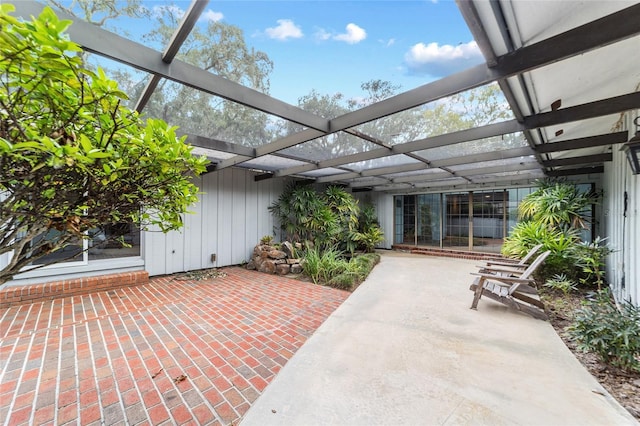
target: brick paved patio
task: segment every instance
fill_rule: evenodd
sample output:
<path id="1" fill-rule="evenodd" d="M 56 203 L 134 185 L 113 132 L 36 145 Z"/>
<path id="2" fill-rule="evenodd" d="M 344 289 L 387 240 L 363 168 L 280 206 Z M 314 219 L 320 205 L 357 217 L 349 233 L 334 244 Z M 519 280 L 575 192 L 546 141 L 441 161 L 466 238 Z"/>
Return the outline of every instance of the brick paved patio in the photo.
<path id="1" fill-rule="evenodd" d="M 155 278 L 145 285 L 16 306 L 0 311 L 0 421 L 7 425 L 34 424 L 110 424 L 230 424 L 239 419 L 293 354 L 317 328 L 349 296 L 346 292 L 237 268 L 225 268 L 227 276 L 204 281 L 184 281 L 171 277 Z"/>

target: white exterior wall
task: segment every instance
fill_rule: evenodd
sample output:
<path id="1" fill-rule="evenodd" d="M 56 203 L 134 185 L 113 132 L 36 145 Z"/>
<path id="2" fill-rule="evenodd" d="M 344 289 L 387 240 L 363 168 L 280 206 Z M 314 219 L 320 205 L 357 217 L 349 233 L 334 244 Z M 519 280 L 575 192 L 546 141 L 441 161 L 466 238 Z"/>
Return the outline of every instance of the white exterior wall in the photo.
<path id="1" fill-rule="evenodd" d="M 144 249 L 145 269 L 153 276 L 185 271 L 239 264 L 249 260 L 254 247 L 264 235 L 273 235 L 274 220 L 267 208 L 278 198 L 283 189 L 285 180 L 279 179 L 271 179 L 255 182 L 255 173 L 247 170 L 231 168 L 201 176 L 197 183 L 203 193 L 198 203 L 190 209 L 196 213 L 185 215 L 185 226 L 180 232 L 176 231 L 165 234 L 158 232 L 145 232 Z M 211 261 L 211 254 L 216 254 L 216 261 Z"/>
<path id="2" fill-rule="evenodd" d="M 608 236 L 608 241 L 611 247 L 616 250 L 607 260 L 606 279 L 610 284 L 616 297 L 620 301 L 631 301 L 635 306 L 640 306 L 640 175 L 633 175 L 624 153 L 620 151 L 621 145 L 614 145 L 613 150 L 613 162 L 605 164 L 603 183 L 604 196 L 603 209 L 604 235 Z M 626 120 L 626 128 L 630 129 L 629 138 L 635 134 L 635 129 L 632 125 L 632 115 L 627 115 Z M 627 192 L 627 205 L 626 218 L 624 212 L 624 196 Z M 633 117 L 639 116 L 637 111 Z"/>
<path id="3" fill-rule="evenodd" d="M 393 196 L 386 193 L 372 191 L 370 192 L 361 192 L 353 193 L 354 197 L 359 200 L 360 206 L 370 204 L 375 207 L 380 226 L 384 234 L 385 240 L 376 246 L 379 248 L 391 249 L 393 242 Z"/>

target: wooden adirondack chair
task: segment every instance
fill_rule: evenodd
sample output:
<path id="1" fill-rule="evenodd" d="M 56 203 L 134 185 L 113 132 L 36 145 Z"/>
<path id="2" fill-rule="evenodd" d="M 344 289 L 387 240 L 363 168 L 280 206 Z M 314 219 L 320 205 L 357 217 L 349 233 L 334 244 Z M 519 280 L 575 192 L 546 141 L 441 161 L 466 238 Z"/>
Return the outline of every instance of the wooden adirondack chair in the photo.
<path id="1" fill-rule="evenodd" d="M 471 274 L 478 276 L 470 288 L 474 293 L 474 298 L 470 309 L 477 309 L 478 302 L 483 295 L 518 310 L 526 313 L 536 318 L 546 320 L 548 318 L 545 312 L 543 303 L 539 300 L 531 296 L 531 292 L 535 292 L 533 274 L 537 269 L 545 260 L 551 251 L 546 251 L 536 258 L 534 262 L 523 271 L 519 272 L 513 268 L 485 267 L 480 272 Z"/>

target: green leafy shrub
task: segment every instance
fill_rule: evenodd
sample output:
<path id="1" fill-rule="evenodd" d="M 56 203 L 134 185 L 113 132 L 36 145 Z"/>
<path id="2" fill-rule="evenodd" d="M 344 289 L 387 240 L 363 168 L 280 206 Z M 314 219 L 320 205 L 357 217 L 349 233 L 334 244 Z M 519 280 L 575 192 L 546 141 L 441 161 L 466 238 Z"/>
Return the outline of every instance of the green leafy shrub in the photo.
<path id="1" fill-rule="evenodd" d="M 583 303 L 582 308 L 577 311 L 573 323 L 568 329 L 569 335 L 577 341 L 580 350 L 596 353 L 604 362 L 629 370 L 640 371 L 640 308 L 634 306 L 630 303 L 624 303 L 619 311 L 612 299 L 609 290 L 598 292 Z"/>
<path id="2" fill-rule="evenodd" d="M 380 226 L 377 218 L 377 214 L 374 205 L 369 204 L 362 207 L 360 213 L 358 217 L 358 222 L 360 229 L 366 229 L 372 226 Z"/>
<path id="3" fill-rule="evenodd" d="M 501 250 L 503 255 L 513 258 L 523 258 L 531 248 L 538 244 L 543 244 L 541 251 L 551 250 L 551 254 L 547 258 L 544 264 L 537 271 L 536 278 L 543 282 L 558 274 L 564 274 L 573 279 L 577 279 L 579 270 L 576 266 L 574 250 L 579 241 L 579 232 L 574 229 L 568 229 L 550 228 L 541 223 L 531 221 L 527 222 L 520 222 L 514 227 L 510 236 L 506 238 Z"/>
<path id="4" fill-rule="evenodd" d="M 0 255 L 13 252 L 10 262 L 0 272 L 0 284 L 10 279 L 24 267 L 39 267 L 65 259 L 59 258 L 33 266 L 33 262 L 80 239 L 90 239 L 90 232 L 106 224 L 133 223 L 142 229 L 155 226 L 166 232 L 183 226 L 182 216 L 197 199 L 198 189 L 192 182 L 192 177 L 205 171 L 206 159 L 193 157 L 184 137 L 177 136 L 176 129 L 161 120 L 141 118 L 138 113 L 123 106 L 127 96 L 101 69 L 91 70 L 82 62 L 80 46 L 70 41 L 65 32 L 72 21 L 58 19 L 53 10 L 47 7 L 29 22 L 12 17 L 14 6 L 3 1 L 0 5 L 0 25 L 2 36 L 0 47 L 0 192 L 3 197 L 0 207 Z"/>
<path id="5" fill-rule="evenodd" d="M 339 250 L 352 253 L 361 248 L 371 251 L 375 245 L 384 239 L 375 217 L 375 209 L 370 206 L 361 212 L 357 200 L 341 187 L 331 186 L 321 193 L 317 191 L 310 185 L 299 185 L 292 183 L 283 191 L 278 200 L 271 205 L 269 209 L 279 223 L 283 239 L 295 242 L 312 241 L 314 245 L 324 248 L 335 247 Z"/>
<path id="6" fill-rule="evenodd" d="M 598 237 L 592 243 L 584 242 L 574 248 L 574 255 L 578 266 L 585 275 L 579 279 L 584 284 L 596 284 L 598 289 L 601 290 L 605 284 L 604 280 L 605 270 L 605 260 L 608 255 L 614 251 L 604 241 L 605 239 Z"/>
<path id="7" fill-rule="evenodd" d="M 356 231 L 352 233 L 351 239 L 358 244 L 358 247 L 361 247 L 364 252 L 369 253 L 373 252 L 376 245 L 384 240 L 384 234 L 380 228 L 376 225 L 372 225 L 367 229 L 361 232 Z"/>
<path id="8" fill-rule="evenodd" d="M 565 295 L 569 294 L 572 291 L 576 291 L 577 289 L 576 282 L 570 279 L 564 274 L 555 274 L 552 278 L 547 280 L 544 284 L 544 286 L 553 290 L 562 292 Z"/>
<path id="9" fill-rule="evenodd" d="M 260 244 L 264 245 L 268 245 L 272 243 L 274 239 L 274 237 L 270 235 L 264 235 L 260 240 Z"/>
<path id="10" fill-rule="evenodd" d="M 564 182 L 549 180 L 540 180 L 538 184 L 538 188 L 522 200 L 518 207 L 520 218 L 526 220 L 531 220 L 549 227 L 584 229 L 588 224 L 587 219 L 592 205 L 598 202 L 600 196 L 592 192 L 582 192 L 575 185 Z"/>
<path id="11" fill-rule="evenodd" d="M 305 251 L 302 262 L 304 273 L 312 279 L 315 284 L 327 284 L 331 279 L 347 270 L 348 261 L 342 257 L 342 252 L 334 248 L 322 250 L 316 246 L 309 248 Z"/>
<path id="12" fill-rule="evenodd" d="M 502 253 L 508 257 L 521 258 L 535 245 L 543 243 L 543 250 L 550 250 L 551 253 L 542 267 L 536 272 L 536 278 L 544 282 L 559 274 L 564 274 L 571 280 L 578 280 L 582 283 L 593 281 L 602 284 L 602 269 L 593 264 L 604 258 L 603 251 L 593 248 L 580 251 L 575 249 L 580 242 L 579 230 L 588 227 L 592 205 L 599 201 L 600 194 L 582 191 L 572 184 L 565 182 L 546 179 L 538 182 L 538 188 L 522 200 L 518 208 L 521 221 L 516 225 L 502 247 Z"/>

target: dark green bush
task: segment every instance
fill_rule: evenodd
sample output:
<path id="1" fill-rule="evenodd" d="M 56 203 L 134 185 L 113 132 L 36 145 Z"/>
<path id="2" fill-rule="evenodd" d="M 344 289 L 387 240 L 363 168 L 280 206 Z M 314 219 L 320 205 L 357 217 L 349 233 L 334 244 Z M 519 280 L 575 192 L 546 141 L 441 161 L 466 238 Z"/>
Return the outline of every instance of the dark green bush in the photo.
<path id="1" fill-rule="evenodd" d="M 353 253 L 359 249 L 367 251 L 372 251 L 375 245 L 385 239 L 375 217 L 375 209 L 371 206 L 367 206 L 361 211 L 356 199 L 343 188 L 336 186 L 330 186 L 323 192 L 319 192 L 310 185 L 297 185 L 293 183 L 286 188 L 277 201 L 268 208 L 280 224 L 281 239 L 296 242 L 312 241 L 315 246 L 319 246 L 324 249 L 336 248 L 342 251 Z"/>
<path id="2" fill-rule="evenodd" d="M 613 301 L 609 290 L 594 293 L 576 313 L 573 323 L 568 329 L 569 334 L 578 344 L 578 348 L 583 351 L 595 353 L 606 363 L 628 370 L 640 371 L 640 308 L 634 306 L 630 303 L 625 303 L 619 310 Z"/>

